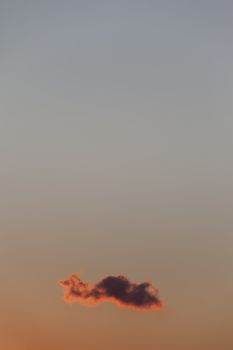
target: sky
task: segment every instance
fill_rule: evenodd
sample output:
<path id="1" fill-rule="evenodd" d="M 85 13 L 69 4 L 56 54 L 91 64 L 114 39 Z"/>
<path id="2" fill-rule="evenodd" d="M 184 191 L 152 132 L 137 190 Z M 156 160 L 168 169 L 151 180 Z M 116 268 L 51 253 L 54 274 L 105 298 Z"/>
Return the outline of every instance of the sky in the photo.
<path id="1" fill-rule="evenodd" d="M 233 256 L 233 116 L 232 94 L 233 90 L 233 3 L 229 0 L 162 0 L 155 1 L 43 0 L 0 0 L 0 186 L 1 190 L 0 211 L 0 275 L 2 280 L 0 307 L 0 350 L 66 350 L 70 348 L 84 350 L 120 349 L 127 350 L 153 349 L 164 350 L 231 350 L 233 346 L 232 326 L 233 320 L 233 282 L 232 278 Z M 141 312 L 120 308 L 108 302 L 90 308 L 77 304 L 67 305 L 63 299 L 63 291 L 57 282 L 73 273 L 79 274 L 82 279 L 92 284 L 109 275 L 123 275 L 136 282 L 152 281 L 165 304 L 160 312 Z"/>

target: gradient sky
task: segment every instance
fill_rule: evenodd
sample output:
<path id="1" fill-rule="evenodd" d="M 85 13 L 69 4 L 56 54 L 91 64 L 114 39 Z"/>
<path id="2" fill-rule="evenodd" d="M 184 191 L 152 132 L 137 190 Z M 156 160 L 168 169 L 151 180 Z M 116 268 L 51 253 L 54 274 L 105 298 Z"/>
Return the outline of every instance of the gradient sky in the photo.
<path id="1" fill-rule="evenodd" d="M 0 348 L 6 350 L 65 350 L 69 349 L 92 350 L 112 349 L 133 350 L 149 349 L 168 350 L 233 350 L 232 326 L 233 322 L 233 156 L 233 98 L 233 2 L 229 0 L 152 1 L 44 0 L 0 0 L 0 158 L 1 162 L 0 175 L 1 194 L 0 207 L 0 275 L 2 281 L 0 307 Z M 94 282 L 110 274 L 123 274 L 136 281 L 151 280 L 159 290 L 167 305 L 162 313 L 143 313 L 121 309 L 106 303 L 90 310 L 77 304 L 71 306 L 64 303 L 62 290 L 56 282 L 71 273 L 81 273 L 84 280 Z"/>

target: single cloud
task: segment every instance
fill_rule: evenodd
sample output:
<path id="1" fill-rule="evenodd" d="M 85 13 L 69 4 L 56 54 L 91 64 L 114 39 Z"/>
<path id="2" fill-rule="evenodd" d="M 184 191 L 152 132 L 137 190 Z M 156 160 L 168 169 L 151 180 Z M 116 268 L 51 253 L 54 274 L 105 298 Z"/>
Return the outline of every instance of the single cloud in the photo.
<path id="1" fill-rule="evenodd" d="M 78 302 L 88 306 L 93 306 L 100 302 L 110 301 L 120 306 L 135 309 L 140 311 L 157 310 L 162 308 L 163 304 L 158 295 L 159 291 L 149 282 L 137 283 L 132 283 L 124 276 L 110 276 L 106 277 L 97 283 L 92 287 L 89 287 L 88 283 L 82 281 L 78 275 L 73 274 L 66 279 L 58 282 L 64 289 L 64 300 L 67 302 Z"/>

